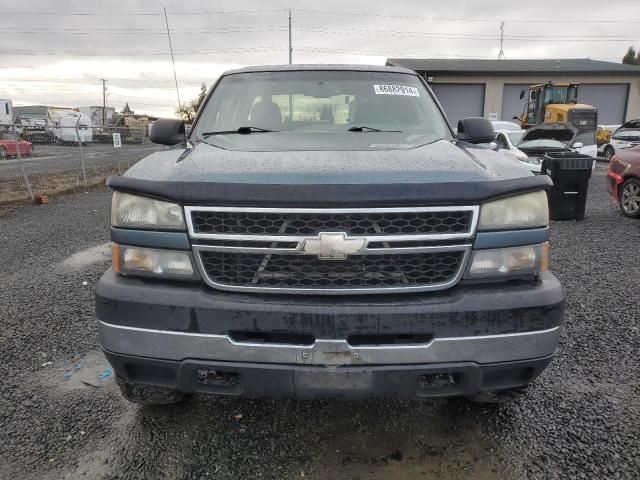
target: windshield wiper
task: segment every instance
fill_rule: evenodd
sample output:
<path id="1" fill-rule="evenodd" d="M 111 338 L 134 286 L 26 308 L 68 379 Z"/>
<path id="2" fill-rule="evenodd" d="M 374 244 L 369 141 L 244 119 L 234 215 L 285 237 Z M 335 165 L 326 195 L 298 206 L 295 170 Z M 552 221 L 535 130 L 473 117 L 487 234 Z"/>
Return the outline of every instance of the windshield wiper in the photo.
<path id="1" fill-rule="evenodd" d="M 400 130 L 384 130 L 371 127 L 367 126 L 353 126 L 347 129 L 347 131 L 352 132 L 391 132 L 398 133 L 403 132 Z"/>
<path id="2" fill-rule="evenodd" d="M 204 138 L 215 135 L 236 134 L 243 134 L 262 133 L 277 132 L 277 130 L 271 130 L 258 127 L 250 126 L 242 126 L 235 130 L 227 130 L 207 132 L 202 133 L 201 136 Z"/>

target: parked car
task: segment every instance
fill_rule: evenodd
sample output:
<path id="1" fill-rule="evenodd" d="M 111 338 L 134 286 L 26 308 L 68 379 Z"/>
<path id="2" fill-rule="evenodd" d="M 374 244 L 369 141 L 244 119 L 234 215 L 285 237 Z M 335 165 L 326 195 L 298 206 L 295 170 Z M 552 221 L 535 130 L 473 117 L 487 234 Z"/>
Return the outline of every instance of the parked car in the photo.
<path id="1" fill-rule="evenodd" d="M 581 154 L 590 156 L 594 158 L 593 169 L 595 169 L 595 161 L 597 154 L 597 148 L 595 142 L 595 132 L 581 130 L 571 123 L 560 122 L 556 123 L 544 123 L 534 126 L 527 130 L 516 147 L 523 152 L 529 157 L 527 162 L 540 167 L 544 153 L 551 152 L 574 151 Z"/>
<path id="2" fill-rule="evenodd" d="M 527 162 L 528 159 L 526 154 L 517 147 L 525 133 L 525 131 L 521 129 L 517 130 L 497 130 L 496 135 L 495 142 L 498 148 L 502 150 L 507 150 L 513 154 L 519 161 L 524 163 L 528 168 L 532 165 Z"/>
<path id="3" fill-rule="evenodd" d="M 26 156 L 30 156 L 34 154 L 34 148 L 32 143 L 24 140 L 17 140 L 10 135 L 4 133 L 0 139 L 0 159 L 4 159 L 10 157 L 17 156 L 19 149 L 20 155 Z"/>
<path id="4" fill-rule="evenodd" d="M 187 140 L 183 121 L 163 118 L 153 123 L 151 142 L 172 146 L 139 161 L 122 176 L 111 177 L 107 183 L 114 191 L 111 218 L 113 264 L 96 286 L 96 313 L 101 344 L 125 399 L 144 404 L 177 402 L 189 391 L 222 395 L 312 398 L 319 396 L 420 398 L 458 396 L 493 402 L 512 398 L 544 370 L 557 350 L 565 302 L 560 284 L 548 270 L 548 176 L 536 176 L 496 150 L 474 147 L 496 138 L 489 120 L 481 118 L 460 119 L 455 137 L 425 79 L 404 67 L 286 65 L 244 68 L 223 74 L 205 99 Z"/>
<path id="5" fill-rule="evenodd" d="M 610 161 L 614 154 L 620 150 L 633 147 L 640 144 L 640 119 L 638 120 L 632 120 L 625 123 L 619 128 L 613 132 L 610 141 L 601 148 L 606 160 Z"/>
<path id="6" fill-rule="evenodd" d="M 636 218 L 640 218 L 640 145 L 622 150 L 612 156 L 609 166 L 608 175 L 608 188 L 613 200 L 618 203 L 623 214 L 629 217 Z"/>
<path id="7" fill-rule="evenodd" d="M 506 131 L 522 131 L 520 125 L 516 123 L 508 121 L 496 120 L 491 121 L 495 131 L 501 130 Z"/>

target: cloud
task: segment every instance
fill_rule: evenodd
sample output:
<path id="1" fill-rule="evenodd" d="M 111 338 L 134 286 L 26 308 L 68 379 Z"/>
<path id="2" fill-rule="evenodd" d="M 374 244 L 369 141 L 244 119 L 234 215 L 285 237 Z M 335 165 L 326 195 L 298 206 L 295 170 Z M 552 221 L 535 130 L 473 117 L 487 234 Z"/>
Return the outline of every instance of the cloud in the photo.
<path id="1" fill-rule="evenodd" d="M 293 6 L 293 33 L 294 63 L 358 63 L 383 64 L 387 57 L 496 57 L 499 49 L 498 38 L 500 20 L 506 19 L 504 48 L 507 58 L 536 58 L 583 57 L 619 59 L 636 37 L 637 24 L 602 22 L 601 4 L 591 0 L 584 0 L 577 10 L 574 4 L 545 0 L 529 7 L 517 2 L 463 0 L 448 3 L 419 0 L 395 0 L 392 8 L 367 0 L 313 2 L 309 1 L 190 1 L 166 0 L 182 100 L 188 100 L 196 95 L 201 82 L 211 85 L 223 70 L 253 64 L 286 63 L 288 59 L 288 8 Z M 120 109 L 126 101 L 137 111 L 171 116 L 177 103 L 163 15 L 158 2 L 114 0 L 103 2 L 33 0 L 4 6 L 0 22 L 0 97 L 12 98 L 16 104 L 40 103 L 73 106 L 102 104 L 101 78 L 107 78 L 109 91 L 108 104 Z M 607 6 L 606 19 L 624 20 L 635 5 L 635 0 L 626 0 Z M 594 23 L 575 21 L 580 19 L 599 20 Z M 60 15 L 64 13 L 86 13 L 90 15 Z"/>

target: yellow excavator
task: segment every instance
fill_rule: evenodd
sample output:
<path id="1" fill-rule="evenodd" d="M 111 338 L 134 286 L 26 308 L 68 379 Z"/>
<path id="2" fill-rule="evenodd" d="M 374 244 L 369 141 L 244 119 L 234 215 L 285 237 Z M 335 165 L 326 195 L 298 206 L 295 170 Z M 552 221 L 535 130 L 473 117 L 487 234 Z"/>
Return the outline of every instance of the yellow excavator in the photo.
<path id="1" fill-rule="evenodd" d="M 577 103 L 578 90 L 579 84 L 555 84 L 551 81 L 543 84 L 537 84 L 529 87 L 527 101 L 524 112 L 514 119 L 519 120 L 521 128 L 525 129 L 544 122 L 567 122 L 572 123 L 581 130 L 597 130 L 597 109 L 590 105 Z M 519 98 L 524 99 L 528 91 L 522 90 Z"/>

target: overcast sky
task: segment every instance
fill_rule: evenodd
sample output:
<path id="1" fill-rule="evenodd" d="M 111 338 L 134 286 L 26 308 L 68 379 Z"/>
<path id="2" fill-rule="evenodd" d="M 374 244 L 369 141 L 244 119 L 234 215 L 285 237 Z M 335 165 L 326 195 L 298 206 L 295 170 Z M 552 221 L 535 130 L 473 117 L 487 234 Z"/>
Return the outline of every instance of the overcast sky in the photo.
<path id="1" fill-rule="evenodd" d="M 413 0 L 375 1 L 369 0 L 279 1 L 237 0 L 233 1 L 175 0 L 156 1 L 134 0 L 112 0 L 97 2 L 82 0 L 0 0 L 0 98 L 11 98 L 15 105 L 38 104 L 74 106 L 102 105 L 101 77 L 108 80 L 108 105 L 121 109 L 126 101 L 137 112 L 171 117 L 177 103 L 162 7 L 166 5 L 172 36 L 181 100 L 189 100 L 195 96 L 201 82 L 211 85 L 223 70 L 246 65 L 284 63 L 288 61 L 287 9 L 293 8 L 293 63 L 357 63 L 384 64 L 387 57 L 496 58 L 499 51 L 500 20 L 506 20 L 504 51 L 507 58 L 595 58 L 619 62 L 629 45 L 640 47 L 640 4 L 639 0 L 561 2 L 557 0 L 538 0 L 525 7 L 522 1 L 474 0 L 441 1 Z"/>

